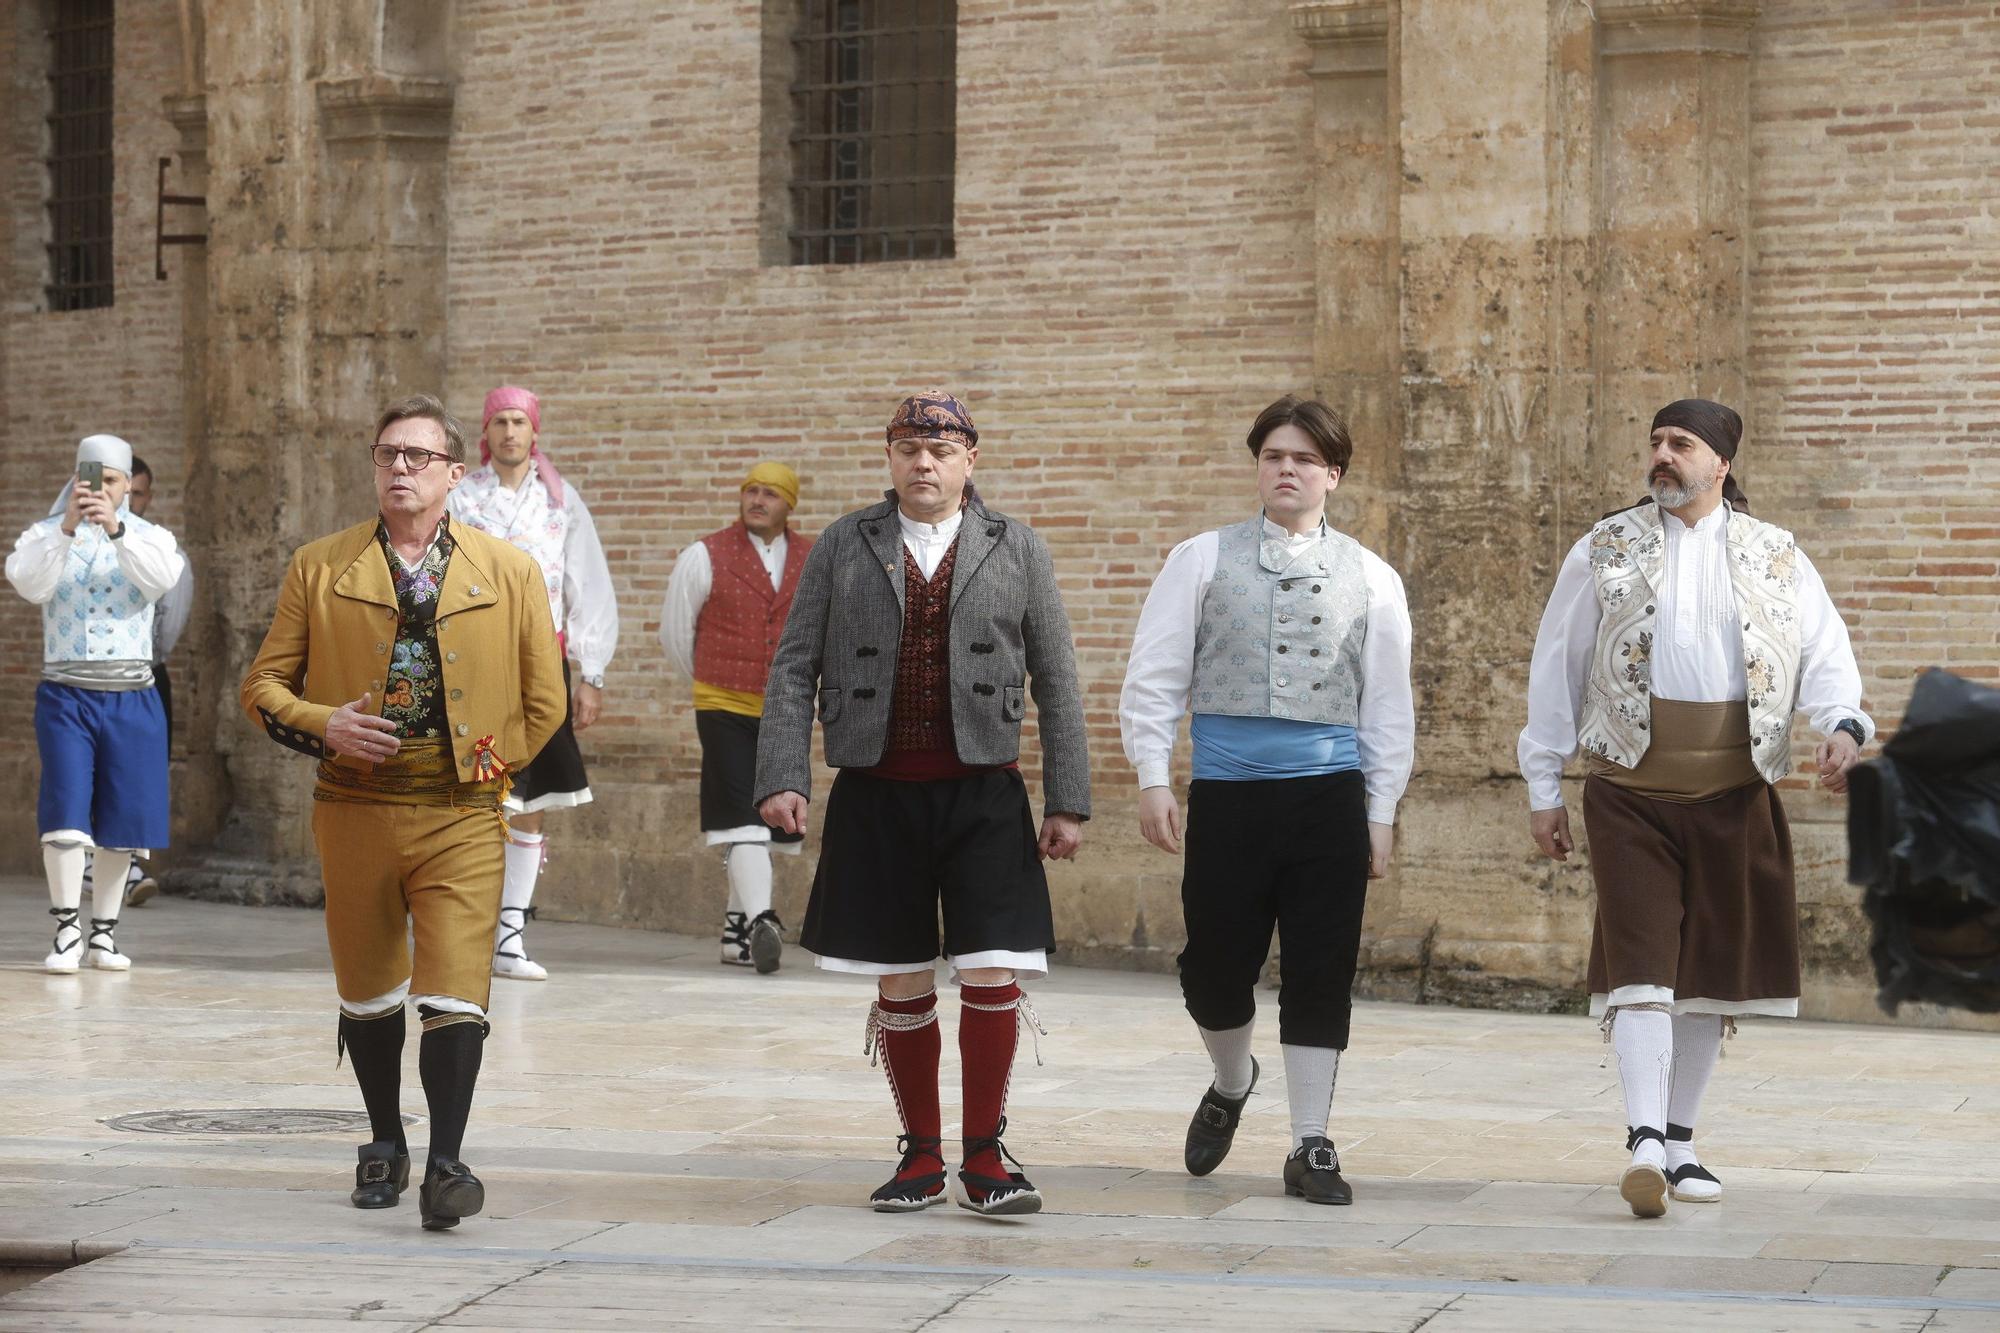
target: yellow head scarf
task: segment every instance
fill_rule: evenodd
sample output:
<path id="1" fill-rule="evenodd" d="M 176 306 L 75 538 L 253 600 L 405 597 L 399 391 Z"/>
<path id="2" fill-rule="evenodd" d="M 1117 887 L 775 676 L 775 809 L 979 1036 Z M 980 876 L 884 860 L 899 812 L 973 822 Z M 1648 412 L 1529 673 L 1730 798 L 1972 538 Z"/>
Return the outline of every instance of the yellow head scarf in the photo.
<path id="1" fill-rule="evenodd" d="M 767 486 L 781 494 L 789 507 L 796 508 L 799 492 L 799 480 L 792 468 L 780 462 L 759 462 L 749 470 L 739 490 L 754 484 Z"/>

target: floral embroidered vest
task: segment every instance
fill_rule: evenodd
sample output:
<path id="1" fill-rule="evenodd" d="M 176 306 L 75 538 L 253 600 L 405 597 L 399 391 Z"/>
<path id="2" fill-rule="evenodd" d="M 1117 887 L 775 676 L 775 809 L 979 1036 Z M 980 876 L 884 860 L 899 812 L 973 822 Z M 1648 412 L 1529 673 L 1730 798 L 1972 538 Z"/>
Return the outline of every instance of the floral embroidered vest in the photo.
<path id="1" fill-rule="evenodd" d="M 496 469 L 489 464 L 468 473 L 453 496 L 452 513 L 470 525 L 507 542 L 534 558 L 540 568 L 550 604 L 552 623 L 559 637 L 567 631 L 563 587 L 566 570 L 566 545 L 573 513 L 567 506 L 555 504 L 538 472 L 531 469 L 515 496 L 510 513 Z"/>
<path id="2" fill-rule="evenodd" d="M 1651 726 L 1651 662 L 1656 614 L 1655 590 L 1663 584 L 1666 537 L 1657 505 L 1643 504 L 1602 519 L 1591 531 L 1588 551 L 1600 610 L 1600 623 L 1581 710 L 1579 748 L 1625 768 L 1636 767 L 1649 746 Z M 1775 784 L 1791 770 L 1791 726 L 1796 703 L 1801 650 L 1796 587 L 1797 551 L 1792 533 L 1739 512 L 1729 513 L 1726 537 L 1728 565 L 1742 638 L 1753 763 L 1766 780 Z"/>
<path id="3" fill-rule="evenodd" d="M 42 606 L 45 663 L 71 662 L 152 661 L 155 609 L 120 567 L 115 543 L 95 525 L 81 525 L 67 552 L 65 567 L 53 598 Z M 123 510 L 121 516 L 129 531 L 137 532 L 152 526 Z M 61 515 L 44 518 L 43 525 L 59 526 Z"/>
<path id="4" fill-rule="evenodd" d="M 1290 554 L 1282 541 L 1264 539 L 1262 512 L 1245 522 L 1219 530 L 1217 567 L 1202 602 L 1189 707 L 1192 713 L 1271 718 L 1356 726 L 1362 686 L 1361 660 L 1369 598 L 1360 545 L 1350 537 L 1326 528 L 1319 539 Z"/>

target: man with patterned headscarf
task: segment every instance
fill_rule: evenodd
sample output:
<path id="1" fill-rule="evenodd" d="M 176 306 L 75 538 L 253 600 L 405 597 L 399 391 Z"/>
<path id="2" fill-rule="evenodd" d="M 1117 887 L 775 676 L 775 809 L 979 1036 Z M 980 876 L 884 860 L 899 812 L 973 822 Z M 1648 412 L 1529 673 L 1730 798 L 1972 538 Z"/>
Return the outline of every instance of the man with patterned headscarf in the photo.
<path id="1" fill-rule="evenodd" d="M 757 815 L 752 790 L 765 682 L 813 540 L 787 526 L 799 497 L 799 480 L 789 465 L 765 460 L 751 468 L 739 488 L 739 520 L 687 547 L 677 560 L 662 610 L 659 637 L 671 665 L 692 681 L 697 732 L 702 748 L 700 823 L 707 845 L 721 848 L 728 889 L 720 961 L 768 974 L 779 967 L 782 951 L 782 922 L 772 907 L 772 848 L 796 855 L 802 846 L 801 835 L 772 829 Z"/>
<path id="2" fill-rule="evenodd" d="M 1588 971 L 1593 1006 L 1617 1052 L 1631 1155 L 1620 1193 L 1638 1217 L 1664 1214 L 1668 1201 L 1716 1202 L 1722 1185 L 1698 1160 L 1692 1140 L 1697 1114 L 1726 1030 L 1738 1015 L 1796 1016 L 1800 986 L 1797 915 L 1789 828 L 1775 786 L 1792 772 L 1793 713 L 1803 710 L 1822 737 L 1815 763 L 1822 786 L 1839 793 L 1873 732 L 1847 631 L 1819 575 L 1790 532 L 1753 518 L 1733 474 L 1743 427 L 1736 411 L 1703 399 L 1670 403 L 1653 418 L 1646 500 L 1605 517 L 1569 550 L 1542 620 L 1531 665 L 1528 724 L 1519 738 L 1519 763 L 1529 791 L 1531 835 L 1544 855 L 1565 862 L 1574 845 L 1560 783 L 1569 757 L 1584 755 L 1583 809 L 1598 909 Z"/>
<path id="3" fill-rule="evenodd" d="M 489 392 L 484 403 L 480 467 L 468 473 L 449 499 L 452 518 L 507 541 L 534 558 L 542 572 L 558 642 L 564 649 L 563 672 L 571 703 L 561 726 L 515 780 L 506 802 L 509 819 L 504 893 L 492 964 L 494 976 L 523 980 L 545 980 L 547 970 L 529 956 L 523 934 L 547 848 L 542 821 L 547 810 L 580 806 L 593 800 L 576 734 L 594 724 L 600 713 L 604 675 L 615 652 L 619 629 L 618 606 L 608 564 L 591 516 L 574 486 L 563 478 L 538 443 L 541 415 L 538 397 L 524 387 L 502 386 Z M 571 660 L 579 667 L 572 679 Z"/>
<path id="4" fill-rule="evenodd" d="M 1042 1198 L 1021 1172 L 1006 1169 L 1004 1108 L 1020 1025 L 1035 1023 L 1017 981 L 1044 974 L 1055 933 L 1042 858 L 1073 858 L 1090 811 L 1087 743 L 1071 633 L 1047 546 L 1028 524 L 986 508 L 970 484 L 980 437 L 963 402 L 935 389 L 903 400 L 886 431 L 892 489 L 881 502 L 843 517 L 821 534 L 808 559 L 769 677 L 754 787 L 763 820 L 788 833 L 803 833 L 808 810 L 812 721 L 816 703 L 828 765 L 841 770 L 828 795 L 822 848 L 801 940 L 826 969 L 877 978 L 863 1049 L 877 1039 L 902 1123 L 901 1163 L 870 1200 L 877 1211 L 919 1211 L 947 1197 L 941 1122 L 935 961 L 947 957 L 961 989 L 959 1044 L 963 1076 L 961 1206 L 986 1215 L 1038 1212 Z M 1017 759 L 1029 688 L 1036 703 L 1044 766 L 1044 817 L 1038 837 Z"/>
<path id="5" fill-rule="evenodd" d="M 92 435 L 79 442 L 72 474 L 47 517 L 23 531 L 5 564 L 6 577 L 22 597 L 43 609 L 43 673 L 36 692 L 35 727 L 41 761 L 38 825 L 56 932 L 43 966 L 51 973 L 75 973 L 83 963 L 118 971 L 132 966 L 113 939 L 131 859 L 167 845 L 170 831 L 167 727 L 153 675 L 156 605 L 179 581 L 186 563 L 170 532 L 133 514 L 126 502 L 133 468 L 133 448 L 116 435 Z M 85 869 L 92 848 L 98 849 L 88 938 L 78 923 Z"/>

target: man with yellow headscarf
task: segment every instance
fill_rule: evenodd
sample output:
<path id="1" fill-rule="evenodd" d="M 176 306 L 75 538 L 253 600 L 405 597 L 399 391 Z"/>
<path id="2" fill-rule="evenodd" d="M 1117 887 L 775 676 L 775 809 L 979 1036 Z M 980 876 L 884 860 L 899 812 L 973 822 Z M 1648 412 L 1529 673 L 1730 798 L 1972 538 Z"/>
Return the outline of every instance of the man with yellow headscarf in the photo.
<path id="1" fill-rule="evenodd" d="M 765 684 L 812 539 L 787 527 L 799 495 L 799 480 L 789 465 L 766 461 L 752 467 L 739 487 L 739 519 L 687 547 L 677 559 L 661 615 L 660 638 L 670 664 L 693 681 L 696 725 L 703 753 L 700 795 L 701 828 L 709 846 L 721 848 L 728 890 L 720 961 L 769 973 L 778 969 L 782 952 L 782 924 L 772 907 L 772 848 L 797 855 L 803 836 L 773 830 L 756 814 L 752 790 Z"/>

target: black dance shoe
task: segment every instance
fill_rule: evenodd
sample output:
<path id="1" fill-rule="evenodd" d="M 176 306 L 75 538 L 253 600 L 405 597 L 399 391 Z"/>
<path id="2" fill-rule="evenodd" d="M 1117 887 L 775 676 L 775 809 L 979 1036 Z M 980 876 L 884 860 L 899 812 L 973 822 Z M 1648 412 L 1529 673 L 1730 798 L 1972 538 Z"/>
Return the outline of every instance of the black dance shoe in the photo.
<path id="1" fill-rule="evenodd" d="M 1043 1201 L 1039 1192 L 1020 1171 L 1009 1171 L 997 1177 L 962 1169 L 958 1174 L 963 1193 L 958 1206 L 985 1216 L 1007 1216 L 1032 1214 L 1040 1211 Z M 993 1135 L 962 1140 L 965 1157 L 968 1161 L 990 1147 L 1001 1157 L 1003 1169 L 1007 1163 L 1020 1166 L 1000 1141 L 1008 1123 L 1002 1115 Z"/>
<path id="2" fill-rule="evenodd" d="M 1309 1136 L 1287 1159 L 1283 1170 L 1287 1196 L 1305 1198 L 1308 1202 L 1333 1205 L 1352 1204 L 1352 1189 L 1340 1173 L 1337 1152 L 1329 1139 L 1319 1136 Z"/>
<path id="3" fill-rule="evenodd" d="M 1199 1103 L 1187 1130 L 1184 1152 L 1184 1163 L 1189 1174 L 1198 1177 L 1208 1175 L 1221 1164 L 1229 1152 L 1246 1102 L 1258 1079 L 1260 1068 L 1253 1056 L 1250 1085 L 1238 1099 L 1223 1098 L 1211 1084 Z"/>
<path id="4" fill-rule="evenodd" d="M 478 1214 L 484 1205 L 483 1185 L 462 1162 L 448 1159 L 431 1159 L 420 1189 L 419 1199 L 422 1227 L 428 1230 L 442 1230 L 455 1227 L 462 1218 Z"/>
<path id="5" fill-rule="evenodd" d="M 355 1188 L 351 1194 L 351 1201 L 356 1208 L 373 1209 L 397 1206 L 400 1194 L 409 1186 L 410 1160 L 407 1149 L 399 1149 L 393 1141 L 378 1141 L 359 1146 Z"/>
<path id="6" fill-rule="evenodd" d="M 871 1194 L 871 1204 L 876 1212 L 914 1212 L 942 1203 L 946 1200 L 946 1176 L 939 1138 L 903 1135 L 897 1140 L 902 1156 L 896 1175 Z M 921 1159 L 934 1159 L 938 1168 L 935 1172 L 908 1176 L 903 1175 Z"/>

